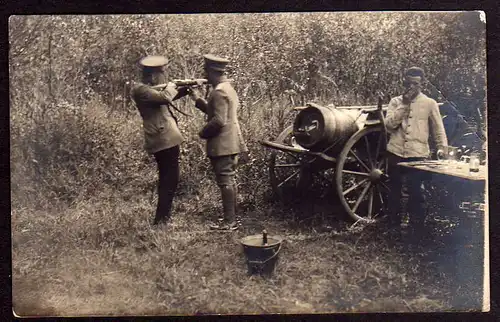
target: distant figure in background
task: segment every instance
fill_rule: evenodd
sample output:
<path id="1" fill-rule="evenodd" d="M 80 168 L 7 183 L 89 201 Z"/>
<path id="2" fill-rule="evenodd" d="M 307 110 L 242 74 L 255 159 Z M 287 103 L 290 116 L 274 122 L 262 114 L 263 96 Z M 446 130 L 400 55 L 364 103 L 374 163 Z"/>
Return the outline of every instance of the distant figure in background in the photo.
<path id="1" fill-rule="evenodd" d="M 422 84 L 425 79 L 424 71 L 418 67 L 411 67 L 406 71 L 403 85 L 405 90 L 402 95 L 392 98 L 389 104 L 385 122 L 390 136 L 387 148 L 390 178 L 389 215 L 389 222 L 400 229 L 402 216 L 409 213 L 410 220 L 409 225 L 411 236 L 419 238 L 418 232 L 423 232 L 426 210 L 424 195 L 421 189 L 422 183 L 425 178 L 421 176 L 408 177 L 408 173 L 396 164 L 400 162 L 421 161 L 430 158 L 429 138 L 431 133 L 436 144 L 438 155 L 444 155 L 448 142 L 439 108 L 438 103 L 421 92 Z"/>
<path id="2" fill-rule="evenodd" d="M 195 106 L 208 116 L 207 123 L 199 133 L 200 138 L 207 140 L 206 151 L 212 165 L 216 180 L 221 192 L 223 208 L 223 218 L 217 223 L 209 226 L 213 229 L 226 230 L 234 230 L 238 228 L 236 217 L 237 185 L 235 181 L 235 172 L 240 152 L 246 160 L 248 150 L 242 135 L 237 115 L 239 104 L 238 95 L 225 75 L 226 66 L 229 61 L 212 55 L 204 55 L 206 78 L 213 89 L 210 93 L 207 101 L 199 96 L 196 91 L 190 91 L 190 96 L 195 102 Z"/>
<path id="3" fill-rule="evenodd" d="M 140 61 L 142 68 L 142 82 L 132 84 L 131 93 L 143 120 L 143 128 L 145 139 L 145 148 L 148 153 L 153 154 L 156 160 L 159 177 L 158 192 L 158 202 L 153 225 L 170 221 L 172 203 L 179 180 L 179 156 L 180 150 L 179 145 L 183 142 L 183 138 L 178 128 L 176 119 L 169 107 L 169 103 L 188 94 L 187 88 L 181 88 L 177 90 L 175 85 L 171 83 L 163 90 L 156 90 L 151 86 L 167 83 L 168 79 L 165 72 L 165 66 L 168 62 L 166 58 L 161 56 L 147 56 Z"/>
<path id="4" fill-rule="evenodd" d="M 476 151 L 480 150 L 483 143 L 483 141 L 476 131 L 475 128 L 468 123 L 465 118 L 457 109 L 454 104 L 448 101 L 440 106 L 440 111 L 443 117 L 443 122 L 446 132 L 449 146 L 454 146 L 458 147 L 465 146 L 464 152 L 468 150 L 472 151 Z"/>

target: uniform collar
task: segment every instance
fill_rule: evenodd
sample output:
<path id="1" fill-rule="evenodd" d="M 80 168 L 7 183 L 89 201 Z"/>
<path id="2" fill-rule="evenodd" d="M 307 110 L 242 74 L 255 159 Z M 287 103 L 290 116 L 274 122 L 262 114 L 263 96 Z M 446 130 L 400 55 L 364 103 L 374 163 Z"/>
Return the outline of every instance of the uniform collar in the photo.
<path id="1" fill-rule="evenodd" d="M 225 75 L 223 76 L 222 76 L 216 84 L 213 84 L 213 86 L 214 88 L 220 84 L 226 82 L 230 81 L 229 80 Z"/>
<path id="2" fill-rule="evenodd" d="M 424 95 L 421 91 L 415 98 L 413 98 L 411 102 L 413 103 L 415 102 Z"/>
<path id="3" fill-rule="evenodd" d="M 425 96 L 425 94 L 421 92 L 416 96 L 416 97 L 412 99 L 411 103 L 414 103 L 421 98 Z M 403 99 L 403 95 L 401 95 L 398 97 L 402 100 Z"/>

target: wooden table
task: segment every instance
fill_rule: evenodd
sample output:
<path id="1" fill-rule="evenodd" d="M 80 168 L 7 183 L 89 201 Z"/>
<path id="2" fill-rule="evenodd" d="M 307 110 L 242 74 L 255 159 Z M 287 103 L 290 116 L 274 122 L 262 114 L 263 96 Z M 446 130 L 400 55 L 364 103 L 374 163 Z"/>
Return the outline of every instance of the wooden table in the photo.
<path id="1" fill-rule="evenodd" d="M 487 174 L 487 166 L 483 165 L 479 165 L 479 172 L 474 173 L 469 171 L 469 164 L 462 162 L 452 162 L 437 160 L 431 160 L 427 161 L 403 162 L 397 164 L 400 166 L 417 170 L 444 175 L 474 181 L 479 181 L 486 182 Z"/>
<path id="2" fill-rule="evenodd" d="M 469 211 L 460 206 L 453 209 L 442 209 L 446 212 L 459 215 L 460 221 L 453 234 L 453 238 L 449 240 L 448 246 L 455 250 L 444 261 L 453 261 L 456 270 L 452 273 L 457 285 L 457 289 L 451 300 L 457 307 L 470 305 L 480 309 L 485 298 L 485 288 L 489 279 L 485 268 L 488 264 L 488 258 L 484 249 L 488 246 L 486 242 L 488 214 L 487 210 L 480 211 L 471 216 Z M 421 174 L 427 175 L 432 174 L 432 181 L 435 185 L 447 187 L 448 194 L 455 202 L 451 203 L 481 204 L 485 203 L 486 190 L 487 166 L 483 165 L 479 166 L 479 172 L 473 173 L 469 172 L 469 163 L 450 162 L 438 160 L 428 160 L 430 161 L 406 162 L 398 163 L 399 166 L 414 170 L 416 175 Z M 430 197 L 437 198 L 437 194 Z"/>
<path id="3" fill-rule="evenodd" d="M 478 204 L 483 209 L 487 192 L 487 165 L 479 165 L 479 172 L 474 173 L 469 171 L 469 164 L 462 162 L 451 162 L 439 160 L 429 160 L 427 161 L 404 162 L 398 163 L 398 165 L 412 171 L 417 175 L 425 175 L 424 181 L 431 182 L 430 186 L 439 187 L 444 187 L 448 192 L 448 197 L 452 204 L 460 205 L 458 209 L 464 209 L 463 206 L 468 205 L 475 208 Z M 440 197 L 435 195 L 432 198 Z"/>

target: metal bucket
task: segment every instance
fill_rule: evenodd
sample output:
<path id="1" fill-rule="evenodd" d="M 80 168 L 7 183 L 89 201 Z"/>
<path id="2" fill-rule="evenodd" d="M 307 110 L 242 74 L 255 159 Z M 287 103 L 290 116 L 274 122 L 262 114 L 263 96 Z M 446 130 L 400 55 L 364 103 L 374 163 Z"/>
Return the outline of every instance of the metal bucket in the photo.
<path id="1" fill-rule="evenodd" d="M 269 275 L 273 273 L 278 260 L 278 256 L 282 246 L 283 238 L 276 236 L 271 236 L 267 237 L 267 233 L 263 231 L 263 234 L 248 236 L 243 238 L 241 242 L 246 259 L 249 274 Z"/>

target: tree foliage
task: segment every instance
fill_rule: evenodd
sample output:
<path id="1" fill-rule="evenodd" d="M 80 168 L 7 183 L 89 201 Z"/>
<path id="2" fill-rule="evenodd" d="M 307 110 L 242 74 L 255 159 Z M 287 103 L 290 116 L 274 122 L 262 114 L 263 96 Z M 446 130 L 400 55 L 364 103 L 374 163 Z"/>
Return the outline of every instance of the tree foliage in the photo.
<path id="1" fill-rule="evenodd" d="M 101 179 L 106 171 L 111 177 L 126 176 L 126 170 L 146 171 L 147 163 L 141 169 L 127 166 L 145 158 L 141 141 L 142 137 L 138 115 L 128 93 L 126 82 L 139 77 L 138 60 L 147 54 L 161 54 L 169 58 L 168 72 L 171 78 L 200 77 L 202 70 L 202 54 L 209 53 L 225 56 L 232 60 L 229 72 L 242 103 L 240 116 L 244 133 L 254 154 L 263 167 L 246 168 L 245 178 L 266 180 L 264 169 L 265 151 L 256 143 L 259 138 L 276 137 L 287 121 L 286 116 L 293 98 L 295 105 L 313 100 L 319 103 L 341 105 L 374 104 L 376 91 L 382 91 L 389 96 L 397 95 L 401 89 L 402 70 L 413 65 L 424 67 L 429 80 L 454 102 L 468 119 L 475 121 L 477 109 L 485 111 L 485 87 L 486 67 L 485 24 L 480 20 L 478 12 L 377 12 L 343 13 L 291 13 L 192 15 L 12 16 L 9 24 L 10 56 L 10 91 L 13 176 L 29 173 L 34 182 L 47 178 L 49 169 L 53 171 L 51 175 L 76 172 L 79 166 L 97 171 L 95 178 L 118 185 L 118 181 Z M 181 128 L 187 139 L 184 149 L 184 162 L 189 163 L 190 178 L 204 175 L 203 152 L 196 134 L 204 119 L 197 114 L 193 120 L 181 119 Z M 37 176 L 34 165 L 27 160 L 37 160 L 47 170 Z M 445 100 L 430 86 L 425 92 L 440 101 Z M 76 180 L 73 185 L 85 185 L 85 181 L 94 177 L 90 175 Z M 103 143 L 111 153 L 98 152 Z M 114 171 L 115 165 L 123 169 Z M 84 152 L 91 151 L 91 157 Z"/>

